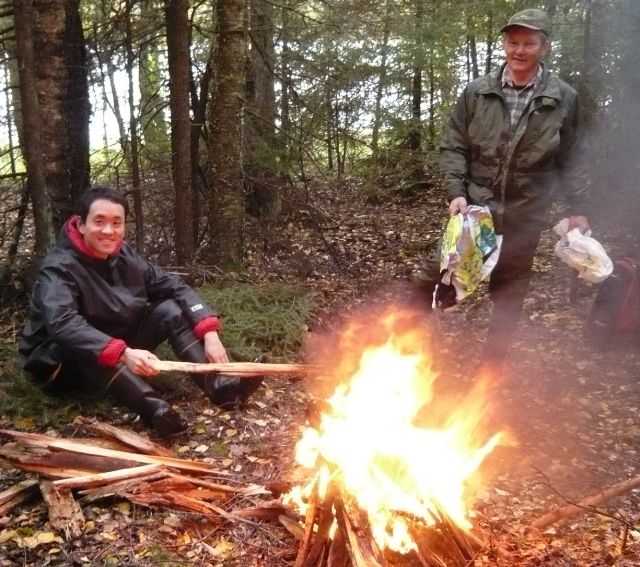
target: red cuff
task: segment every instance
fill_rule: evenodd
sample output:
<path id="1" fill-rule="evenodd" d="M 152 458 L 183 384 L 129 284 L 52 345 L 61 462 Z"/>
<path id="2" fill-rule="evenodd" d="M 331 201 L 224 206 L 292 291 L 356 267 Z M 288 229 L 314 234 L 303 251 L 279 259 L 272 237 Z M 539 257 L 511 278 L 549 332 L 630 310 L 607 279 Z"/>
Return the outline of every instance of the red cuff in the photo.
<path id="1" fill-rule="evenodd" d="M 203 319 L 197 323 L 193 330 L 198 339 L 203 340 L 205 335 L 209 332 L 214 331 L 218 331 L 222 329 L 222 324 L 218 317 L 210 316 Z"/>
<path id="2" fill-rule="evenodd" d="M 114 338 L 109 341 L 97 358 L 98 365 L 104 367 L 115 367 L 118 363 L 122 354 L 127 347 L 126 342 L 120 339 L 116 339 Z"/>

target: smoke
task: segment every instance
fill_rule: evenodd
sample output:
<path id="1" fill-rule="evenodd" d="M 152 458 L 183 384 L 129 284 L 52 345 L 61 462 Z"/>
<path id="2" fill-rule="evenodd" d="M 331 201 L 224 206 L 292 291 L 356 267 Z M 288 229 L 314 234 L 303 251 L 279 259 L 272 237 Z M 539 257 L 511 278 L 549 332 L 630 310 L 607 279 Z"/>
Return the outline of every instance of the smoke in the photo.
<path id="1" fill-rule="evenodd" d="M 593 35 L 594 67 L 590 72 L 588 88 L 592 97 L 598 101 L 598 111 L 588 134 L 589 150 L 595 201 L 595 211 L 593 221 L 603 230 L 621 229 L 623 235 L 637 232 L 637 216 L 640 212 L 640 67 L 637 62 L 637 54 L 640 47 L 640 3 L 635 0 L 620 0 L 613 2 L 595 2 L 592 23 Z"/>

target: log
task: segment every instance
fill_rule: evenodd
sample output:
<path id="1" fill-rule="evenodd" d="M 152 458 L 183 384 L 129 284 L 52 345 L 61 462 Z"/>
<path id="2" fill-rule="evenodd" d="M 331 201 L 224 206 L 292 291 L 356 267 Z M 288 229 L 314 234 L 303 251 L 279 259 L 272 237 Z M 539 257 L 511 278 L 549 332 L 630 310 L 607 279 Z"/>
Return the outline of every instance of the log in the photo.
<path id="1" fill-rule="evenodd" d="M 99 436 L 105 436 L 116 440 L 132 448 L 136 451 L 151 455 L 172 457 L 174 455 L 172 451 L 162 446 L 151 441 L 147 438 L 125 429 L 100 421 L 79 416 L 74 420 L 73 424 L 79 426 L 82 430 L 90 432 Z"/>
<path id="2" fill-rule="evenodd" d="M 211 373 L 232 374 L 241 377 L 252 377 L 268 375 L 271 376 L 279 376 L 306 375 L 310 370 L 310 366 L 303 364 L 285 364 L 238 362 L 224 363 L 193 363 L 177 361 L 152 360 L 148 363 L 158 371 L 172 371 L 192 373 Z"/>
<path id="3" fill-rule="evenodd" d="M 60 489 L 56 488 L 51 481 L 43 481 L 40 482 L 40 489 L 49 511 L 49 521 L 54 528 L 64 533 L 66 540 L 79 537 L 82 533 L 84 525 L 84 517 L 78 504 L 74 499 L 69 489 L 64 488 Z"/>
<path id="4" fill-rule="evenodd" d="M 588 497 L 575 504 L 570 504 L 561 508 L 551 511 L 534 521 L 530 526 L 535 529 L 540 530 L 554 523 L 563 522 L 569 518 L 582 513 L 589 512 L 594 512 L 593 507 L 597 506 L 615 497 L 640 487 L 640 475 L 614 485 L 597 494 Z"/>

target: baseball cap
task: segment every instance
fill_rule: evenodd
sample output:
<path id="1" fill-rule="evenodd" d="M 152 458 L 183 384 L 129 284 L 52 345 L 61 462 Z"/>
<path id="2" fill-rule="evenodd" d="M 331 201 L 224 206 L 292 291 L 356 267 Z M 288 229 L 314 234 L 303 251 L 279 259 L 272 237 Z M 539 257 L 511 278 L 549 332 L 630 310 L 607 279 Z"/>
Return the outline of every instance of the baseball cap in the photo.
<path id="1" fill-rule="evenodd" d="M 546 12 L 540 9 L 525 9 L 515 14 L 511 17 L 506 25 L 502 27 L 501 32 L 507 32 L 510 28 L 518 26 L 540 31 L 549 36 L 549 21 Z"/>

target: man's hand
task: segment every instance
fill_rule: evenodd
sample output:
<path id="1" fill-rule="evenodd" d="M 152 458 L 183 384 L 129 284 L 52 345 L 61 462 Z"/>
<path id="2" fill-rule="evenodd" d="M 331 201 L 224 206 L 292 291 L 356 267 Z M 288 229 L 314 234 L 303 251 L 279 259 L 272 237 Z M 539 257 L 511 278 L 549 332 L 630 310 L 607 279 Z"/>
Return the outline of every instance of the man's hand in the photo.
<path id="1" fill-rule="evenodd" d="M 152 367 L 149 363 L 150 360 L 158 360 L 157 356 L 150 351 L 139 349 L 126 348 L 121 356 L 120 361 L 127 366 L 130 371 L 138 375 L 145 376 L 150 376 L 157 375 L 159 372 Z"/>
<path id="2" fill-rule="evenodd" d="M 459 213 L 466 214 L 467 212 L 467 206 L 468 206 L 466 198 L 462 197 L 456 197 L 450 202 L 449 207 L 449 211 L 450 217 L 452 217 Z"/>
<path id="3" fill-rule="evenodd" d="M 213 363 L 228 363 L 229 359 L 225 349 L 221 342 L 217 332 L 215 331 L 209 331 L 204 337 L 204 349 L 208 360 Z"/>
<path id="4" fill-rule="evenodd" d="M 575 215 L 577 216 L 569 216 L 569 222 L 568 231 L 578 228 L 582 234 L 586 233 L 590 228 L 590 226 L 587 217 L 583 216 Z"/>

